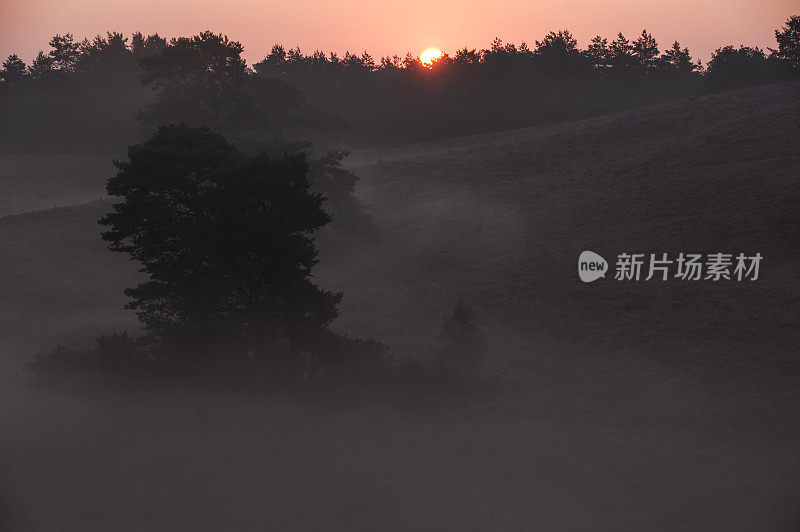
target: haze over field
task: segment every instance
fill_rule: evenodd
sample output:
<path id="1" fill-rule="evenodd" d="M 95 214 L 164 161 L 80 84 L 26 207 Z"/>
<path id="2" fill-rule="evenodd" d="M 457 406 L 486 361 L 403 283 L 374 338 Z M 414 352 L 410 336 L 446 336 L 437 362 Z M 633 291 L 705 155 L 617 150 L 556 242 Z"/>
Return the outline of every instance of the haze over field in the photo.
<path id="1" fill-rule="evenodd" d="M 7 523 L 43 530 L 295 527 L 299 528 L 618 529 L 792 529 L 800 523 L 800 398 L 798 249 L 800 83 L 784 83 L 705 97 L 579 121 L 354 153 L 346 164 L 361 177 L 356 196 L 371 207 L 379 239 L 370 244 L 324 239 L 315 278 L 324 288 L 345 291 L 335 330 L 382 339 L 400 357 L 428 358 L 440 322 L 459 297 L 476 307 L 491 349 L 479 380 L 452 390 L 362 400 L 363 396 L 253 395 L 202 389 L 123 393 L 111 400 L 38 391 L 27 388 L 21 366 L 36 348 L 89 343 L 94 333 L 137 328 L 121 290 L 138 280 L 135 264 L 105 249 L 96 220 L 110 209 L 102 188 L 112 169 L 96 159 L 1 156 L 5 217 L 0 218 L 0 350 L 0 494 Z M 577 256 L 587 248 L 610 259 L 621 252 L 762 253 L 764 261 L 758 282 L 618 282 L 608 278 L 587 286 L 577 279 Z M 86 169 L 77 188 L 49 165 Z M 19 187 L 21 169 L 36 164 L 27 187 Z M 33 212 L 56 201 L 82 204 Z"/>
<path id="2" fill-rule="evenodd" d="M 421 3 L 308 2 L 67 2 L 0 0 L 0 287 L 0 531 L 187 530 L 800 530 L 800 171 L 800 19 L 793 1 L 651 0 Z"/>

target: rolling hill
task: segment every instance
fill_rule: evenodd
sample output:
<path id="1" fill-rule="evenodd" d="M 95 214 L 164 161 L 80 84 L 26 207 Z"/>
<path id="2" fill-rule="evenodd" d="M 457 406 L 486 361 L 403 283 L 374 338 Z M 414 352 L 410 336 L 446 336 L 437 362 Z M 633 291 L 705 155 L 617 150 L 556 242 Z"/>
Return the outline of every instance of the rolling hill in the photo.
<path id="1" fill-rule="evenodd" d="M 96 221 L 110 206 L 106 200 L 0 218 L 0 311 L 4 406 L 0 469 L 11 477 L 5 496 L 39 529 L 54 521 L 67 530 L 82 522 L 114 527 L 135 516 L 141 528 L 180 524 L 196 527 L 304 524 L 307 528 L 370 528 L 391 522 L 399 528 L 563 527 L 568 528 L 788 528 L 800 522 L 799 382 L 800 242 L 800 84 L 779 84 L 567 123 L 355 153 L 347 164 L 362 177 L 357 194 L 370 208 L 380 233 L 377 242 L 324 241 L 316 277 L 322 286 L 345 294 L 336 328 L 358 336 L 373 336 L 389 344 L 397 356 L 426 357 L 442 319 L 460 297 L 477 309 L 491 346 L 486 375 L 504 374 L 486 394 L 462 394 L 418 407 L 326 405 L 287 399 L 264 404 L 235 397 L 203 396 L 211 417 L 195 417 L 197 397 L 180 395 L 98 406 L 85 398 L 63 402 L 25 389 L 19 367 L 36 347 L 90 342 L 94 332 L 136 328 L 120 291 L 138 279 L 135 265 L 103 248 Z M 758 281 L 615 281 L 612 274 L 590 285 L 579 282 L 576 262 L 582 250 L 594 250 L 613 264 L 619 253 L 759 253 L 764 257 Z M 44 176 L 38 186 L 59 198 L 90 199 L 103 183 L 85 183 L 86 196 L 71 196 L 70 184 Z M 62 489 L 77 481 L 81 495 Z M 34 197 L 17 202 L 42 207 Z"/>

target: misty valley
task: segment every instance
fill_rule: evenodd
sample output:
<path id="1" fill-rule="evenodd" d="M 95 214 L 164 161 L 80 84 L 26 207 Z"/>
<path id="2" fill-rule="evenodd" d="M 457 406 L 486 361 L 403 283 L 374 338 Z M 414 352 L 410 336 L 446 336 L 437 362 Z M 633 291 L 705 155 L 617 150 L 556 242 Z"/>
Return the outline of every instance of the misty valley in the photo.
<path id="1" fill-rule="evenodd" d="M 661 45 L 653 34 L 577 37 L 567 30 L 549 31 L 529 45 L 496 39 L 485 48 L 428 48 L 406 57 L 285 47 L 249 51 L 232 36 L 210 30 L 170 38 L 154 33 L 55 34 L 43 51 L 12 52 L 0 70 L 0 530 L 795 530 L 800 524 L 800 280 L 796 274 L 800 253 L 800 16 L 781 17 L 767 48 L 721 42 L 707 61 L 677 41 Z"/>

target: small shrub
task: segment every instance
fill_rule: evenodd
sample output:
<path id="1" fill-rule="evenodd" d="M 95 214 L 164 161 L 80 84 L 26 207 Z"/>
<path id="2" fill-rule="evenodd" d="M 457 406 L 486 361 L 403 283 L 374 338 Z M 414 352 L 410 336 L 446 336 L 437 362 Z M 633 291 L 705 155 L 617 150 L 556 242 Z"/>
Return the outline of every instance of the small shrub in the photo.
<path id="1" fill-rule="evenodd" d="M 322 328 L 306 346 L 312 354 L 308 374 L 309 379 L 320 377 L 337 379 L 346 378 L 361 379 L 366 378 L 371 379 L 383 377 L 391 370 L 393 362 L 389 356 L 389 347 L 375 339 L 362 339 L 339 334 Z"/>
<path id="2" fill-rule="evenodd" d="M 34 373 L 38 378 L 45 379 L 59 375 L 69 373 L 85 372 L 90 370 L 93 365 L 93 351 L 89 350 L 84 350 L 70 349 L 62 345 L 59 345 L 50 350 L 42 350 L 37 353 L 31 361 L 25 363 L 24 367 L 26 371 Z"/>
<path id="3" fill-rule="evenodd" d="M 461 372 L 470 367 L 474 367 L 485 355 L 486 349 L 484 336 L 477 323 L 477 313 L 463 302 L 459 301 L 452 314 L 444 320 L 434 348 L 434 359 L 437 364 L 452 371 Z"/>
<path id="4" fill-rule="evenodd" d="M 102 371 L 125 374 L 144 373 L 154 369 L 155 358 L 148 349 L 144 340 L 135 338 L 124 332 L 107 335 L 99 334 L 96 338 L 96 346 L 94 350 L 94 357 L 96 368 Z"/>
<path id="5" fill-rule="evenodd" d="M 389 348 L 377 340 L 353 338 L 322 329 L 307 337 L 300 347 L 284 342 L 272 342 L 261 352 L 246 352 L 222 343 L 204 350 L 189 350 L 174 346 L 168 349 L 153 343 L 147 337 L 135 338 L 124 332 L 96 336 L 96 345 L 90 349 L 70 349 L 60 345 L 53 349 L 40 351 L 24 368 L 34 374 L 36 382 L 52 385 L 74 379 L 113 376 L 123 378 L 148 377 L 211 378 L 218 381 L 256 384 L 265 382 L 291 384 L 315 380 L 376 380 L 388 375 L 393 369 L 393 362 L 388 355 Z M 216 350 L 229 350 L 225 357 L 213 356 Z"/>
<path id="6" fill-rule="evenodd" d="M 109 373 L 131 375 L 153 371 L 155 361 L 142 341 L 123 333 L 101 334 L 96 337 L 96 346 L 91 349 L 70 349 L 60 344 L 53 349 L 40 351 L 24 366 L 25 370 L 34 374 L 36 381 L 46 383 L 60 382 L 70 377 L 95 375 L 101 373 Z"/>

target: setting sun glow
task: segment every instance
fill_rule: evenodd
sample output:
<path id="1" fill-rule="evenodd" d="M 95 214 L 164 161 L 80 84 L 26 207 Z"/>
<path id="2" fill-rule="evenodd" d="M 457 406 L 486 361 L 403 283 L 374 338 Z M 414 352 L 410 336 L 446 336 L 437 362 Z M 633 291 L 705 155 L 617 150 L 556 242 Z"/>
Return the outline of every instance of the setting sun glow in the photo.
<path id="1" fill-rule="evenodd" d="M 442 56 L 442 51 L 436 48 L 429 48 L 421 53 L 419 57 L 420 57 L 420 61 L 424 64 L 431 64 L 435 60 Z"/>

